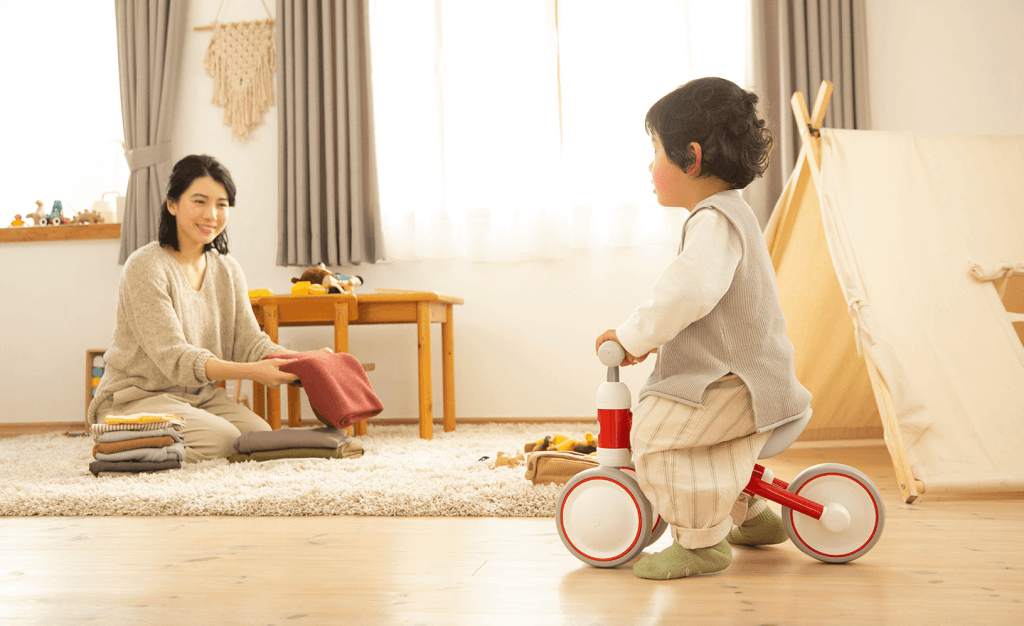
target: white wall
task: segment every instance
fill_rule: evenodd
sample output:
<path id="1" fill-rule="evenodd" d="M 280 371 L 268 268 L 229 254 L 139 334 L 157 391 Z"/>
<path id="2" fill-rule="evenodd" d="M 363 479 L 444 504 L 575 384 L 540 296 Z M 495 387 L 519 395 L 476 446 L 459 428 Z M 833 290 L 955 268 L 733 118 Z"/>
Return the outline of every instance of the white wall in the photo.
<path id="1" fill-rule="evenodd" d="M 1024 134 L 1024 25 L 1024 2 L 1015 0 L 866 0 L 869 80 L 872 126 L 874 130 L 967 134 Z"/>
<path id="2" fill-rule="evenodd" d="M 592 355 L 594 337 L 617 324 L 648 296 L 651 282 L 673 253 L 671 249 L 615 250 L 601 249 L 554 261 L 501 264 L 461 262 L 400 262 L 332 269 L 365 277 L 367 286 L 433 290 L 464 297 L 467 303 L 455 310 L 457 415 L 461 417 L 579 417 L 592 415 L 594 390 L 605 374 Z M 867 0 L 869 63 L 873 124 L 879 130 L 1024 134 L 1021 78 L 1012 68 L 1024 67 L 1024 44 L 1019 32 L 1024 10 L 1018 0 L 988 0 L 970 3 L 957 0 Z M 84 352 L 106 346 L 112 334 L 119 271 L 116 241 L 0 244 L 0 340 L 4 370 L 0 383 L 0 423 L 80 421 L 84 411 Z M 230 168 L 240 191 L 230 227 L 231 250 L 245 268 L 251 289 L 260 286 L 285 294 L 298 268 L 276 268 L 276 108 L 269 110 L 263 124 L 243 143 L 231 139 L 220 109 L 210 104 L 211 82 L 203 71 L 202 58 L 210 33 L 188 31 L 173 158 L 196 152 L 214 154 Z M 412 326 L 353 327 L 349 349 L 362 360 L 377 365 L 369 378 L 385 404 L 384 417 L 417 416 L 415 332 Z M 332 342 L 329 328 L 282 329 L 281 340 L 296 349 L 312 349 Z M 210 23 L 220 1 L 194 0 L 191 4 L 189 25 Z M 434 415 L 441 415 L 439 326 L 434 325 Z M 649 371 L 650 363 L 624 371 L 624 379 L 635 392 Z M 222 21 L 253 18 L 249 6 L 226 3 Z"/>

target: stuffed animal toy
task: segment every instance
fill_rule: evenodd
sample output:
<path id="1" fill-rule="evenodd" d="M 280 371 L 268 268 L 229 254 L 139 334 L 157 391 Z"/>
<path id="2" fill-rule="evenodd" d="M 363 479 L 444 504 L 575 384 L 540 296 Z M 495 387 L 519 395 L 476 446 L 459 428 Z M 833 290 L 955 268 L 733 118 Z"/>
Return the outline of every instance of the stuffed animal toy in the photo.
<path id="1" fill-rule="evenodd" d="M 354 295 L 353 287 L 364 284 L 362 278 L 358 276 L 344 276 L 340 274 L 332 274 L 322 262 L 317 267 L 311 268 L 304 271 L 300 277 L 291 279 L 292 283 L 307 282 L 313 285 L 322 285 L 327 291 L 327 293 L 348 293 Z"/>

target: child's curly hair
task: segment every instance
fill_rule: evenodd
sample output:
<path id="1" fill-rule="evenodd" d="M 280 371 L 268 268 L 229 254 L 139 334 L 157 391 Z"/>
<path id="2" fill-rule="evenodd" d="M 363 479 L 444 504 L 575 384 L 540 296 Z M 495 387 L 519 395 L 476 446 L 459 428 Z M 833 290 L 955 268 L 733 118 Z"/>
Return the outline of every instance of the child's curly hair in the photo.
<path id="1" fill-rule="evenodd" d="M 746 91 L 729 80 L 713 77 L 693 79 L 663 97 L 652 106 L 646 115 L 645 124 L 647 132 L 657 134 L 669 161 L 686 171 L 693 165 L 695 159 L 689 147 L 692 141 L 701 145 L 700 176 L 716 176 L 736 189 L 744 188 L 767 169 L 773 137 L 764 120 L 758 116 L 755 105 L 758 101 L 757 95 Z"/>

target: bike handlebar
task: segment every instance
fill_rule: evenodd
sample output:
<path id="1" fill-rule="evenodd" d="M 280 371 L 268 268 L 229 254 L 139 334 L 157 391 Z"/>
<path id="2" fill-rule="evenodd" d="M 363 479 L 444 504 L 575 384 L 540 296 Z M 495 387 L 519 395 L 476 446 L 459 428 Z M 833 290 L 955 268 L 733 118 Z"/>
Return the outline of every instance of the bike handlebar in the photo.
<path id="1" fill-rule="evenodd" d="M 625 357 L 625 351 L 619 343 L 609 340 L 600 345 L 598 351 L 598 358 L 605 366 L 610 367 L 619 366 Z"/>

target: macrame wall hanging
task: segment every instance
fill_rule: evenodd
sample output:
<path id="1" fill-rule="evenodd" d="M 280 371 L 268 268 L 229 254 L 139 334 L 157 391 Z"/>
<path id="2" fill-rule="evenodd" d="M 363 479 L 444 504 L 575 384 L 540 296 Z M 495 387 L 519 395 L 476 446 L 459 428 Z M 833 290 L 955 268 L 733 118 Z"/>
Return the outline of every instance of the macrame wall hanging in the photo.
<path id="1" fill-rule="evenodd" d="M 222 0 L 213 24 L 209 26 L 198 27 L 194 30 L 214 30 L 204 58 L 206 72 L 214 81 L 212 102 L 224 108 L 223 122 L 232 128 L 232 138 L 245 139 L 253 128 L 260 124 L 264 113 L 270 105 L 274 104 L 273 81 L 272 76 L 276 69 L 276 39 L 272 19 L 265 2 L 261 0 L 268 16 L 266 21 L 238 22 L 220 24 L 217 19 L 224 4 Z"/>

